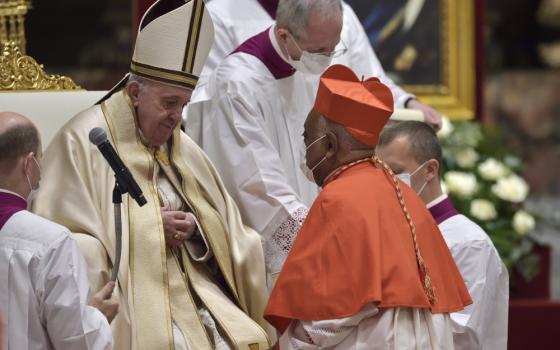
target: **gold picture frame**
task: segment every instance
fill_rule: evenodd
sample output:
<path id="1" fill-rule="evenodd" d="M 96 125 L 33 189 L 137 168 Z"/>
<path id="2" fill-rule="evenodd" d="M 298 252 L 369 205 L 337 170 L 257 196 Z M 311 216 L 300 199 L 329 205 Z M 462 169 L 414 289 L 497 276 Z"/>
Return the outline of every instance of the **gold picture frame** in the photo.
<path id="1" fill-rule="evenodd" d="M 474 119 L 476 108 L 475 24 L 475 1 L 463 0 L 380 0 L 373 2 L 369 0 L 347 0 L 362 21 L 376 53 L 388 75 L 393 77 L 399 74 L 390 70 L 394 67 L 399 67 L 396 57 L 406 57 L 404 50 L 407 44 L 405 40 L 410 40 L 413 48 L 415 39 L 419 47 L 430 41 L 418 34 L 419 31 L 429 32 L 429 37 L 437 41 L 433 46 L 437 48 L 435 63 L 437 67 L 430 66 L 428 70 L 434 69 L 434 81 L 418 83 L 409 81 L 412 74 L 427 73 L 425 69 L 414 68 L 394 81 L 407 91 L 416 95 L 418 99 L 436 109 L 453 120 Z M 423 9 L 415 11 L 419 30 L 411 28 L 409 37 L 404 37 L 399 28 L 404 26 L 406 12 L 412 3 Z M 424 59 L 425 54 L 420 50 L 409 50 L 413 53 L 407 56 L 420 60 Z M 378 21 L 374 29 L 371 19 L 373 15 L 377 19 L 384 17 L 379 15 L 380 11 L 387 11 L 386 19 Z M 398 53 L 389 58 L 383 56 L 393 49 Z M 393 35 L 392 43 L 385 39 L 389 35 Z M 398 50 L 391 46 L 399 46 Z"/>

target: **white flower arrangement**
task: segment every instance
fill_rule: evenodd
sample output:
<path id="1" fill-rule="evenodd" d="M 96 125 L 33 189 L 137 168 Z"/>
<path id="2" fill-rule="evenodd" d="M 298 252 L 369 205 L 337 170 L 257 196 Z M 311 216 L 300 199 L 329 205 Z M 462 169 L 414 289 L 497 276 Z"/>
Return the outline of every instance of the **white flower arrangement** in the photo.
<path id="1" fill-rule="evenodd" d="M 477 182 L 476 178 L 473 174 L 464 172 L 456 171 L 449 171 L 444 175 L 445 183 L 446 183 L 448 192 L 459 196 L 465 198 L 469 198 L 473 196 L 476 191 L 477 187 Z"/>
<path id="2" fill-rule="evenodd" d="M 513 219 L 512 224 L 516 232 L 520 235 L 525 235 L 530 232 L 534 230 L 536 225 L 534 216 L 523 210 L 518 210 L 514 215 Z"/>
<path id="3" fill-rule="evenodd" d="M 538 272 L 538 261 L 531 252 L 534 242 L 530 234 L 535 229 L 537 218 L 522 209 L 523 204 L 529 193 L 529 184 L 519 175 L 523 165 L 520 159 L 508 149 L 498 129 L 493 129 L 489 126 L 483 127 L 477 123 L 464 121 L 454 123 L 438 135 L 443 147 L 442 184 L 458 211 L 469 217 L 484 229 L 494 243 L 502 259 L 509 270 L 516 268 L 528 280 Z"/>
<path id="4" fill-rule="evenodd" d="M 492 186 L 492 191 L 495 195 L 504 200 L 514 203 L 521 203 L 526 199 L 529 192 L 529 187 L 527 183 L 524 179 L 514 173 L 506 177 L 498 179 L 497 183 Z"/>
<path id="5" fill-rule="evenodd" d="M 509 174 L 511 170 L 501 162 L 493 158 L 489 158 L 478 165 L 478 173 L 486 180 L 494 181 L 499 179 Z"/>
<path id="6" fill-rule="evenodd" d="M 457 163 L 461 168 L 469 169 L 475 166 L 477 162 L 480 158 L 479 154 L 471 147 L 464 147 L 466 148 L 459 149 L 455 155 Z"/>
<path id="7" fill-rule="evenodd" d="M 480 220 L 485 221 L 491 220 L 497 218 L 497 213 L 496 209 L 494 205 L 491 201 L 484 199 L 476 199 L 471 202 L 470 207 L 470 214 L 474 217 Z"/>

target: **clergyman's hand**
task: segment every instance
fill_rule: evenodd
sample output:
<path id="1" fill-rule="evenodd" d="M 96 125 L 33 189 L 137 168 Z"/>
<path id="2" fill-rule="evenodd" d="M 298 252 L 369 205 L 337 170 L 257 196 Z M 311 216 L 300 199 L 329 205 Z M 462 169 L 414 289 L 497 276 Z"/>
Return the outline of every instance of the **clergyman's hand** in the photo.
<path id="1" fill-rule="evenodd" d="M 110 281 L 98 292 L 92 296 L 89 304 L 99 310 L 104 314 L 110 324 L 119 311 L 119 303 L 116 296 L 112 294 L 115 287 L 115 281 Z"/>
<path id="2" fill-rule="evenodd" d="M 442 117 L 441 113 L 417 100 L 413 99 L 407 103 L 407 108 L 419 110 L 423 112 L 424 116 L 424 121 L 431 126 L 437 131 L 441 129 L 442 123 Z"/>
<path id="3" fill-rule="evenodd" d="M 196 225 L 193 214 L 191 213 L 180 211 L 174 211 L 170 210 L 166 207 L 162 207 L 161 209 L 166 243 L 169 248 L 180 247 L 184 241 L 191 238 L 196 230 Z"/>

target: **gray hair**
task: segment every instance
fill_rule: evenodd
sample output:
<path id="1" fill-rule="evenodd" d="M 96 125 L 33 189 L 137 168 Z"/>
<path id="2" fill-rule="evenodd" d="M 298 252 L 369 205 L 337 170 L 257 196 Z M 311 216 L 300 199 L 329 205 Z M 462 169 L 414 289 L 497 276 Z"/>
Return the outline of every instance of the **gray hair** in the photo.
<path id="1" fill-rule="evenodd" d="M 288 29 L 293 36 L 299 38 L 306 36 L 309 18 L 312 13 L 317 14 L 327 19 L 333 18 L 342 11 L 342 4 L 341 0 L 280 0 L 278 6 L 276 14 L 276 22 L 278 27 L 284 28 Z"/>

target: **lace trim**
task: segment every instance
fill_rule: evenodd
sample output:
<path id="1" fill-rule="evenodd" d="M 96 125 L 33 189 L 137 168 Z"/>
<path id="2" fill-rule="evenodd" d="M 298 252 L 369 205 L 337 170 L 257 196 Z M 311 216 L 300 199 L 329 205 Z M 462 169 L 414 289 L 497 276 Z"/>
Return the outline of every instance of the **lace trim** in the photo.
<path id="1" fill-rule="evenodd" d="M 291 213 L 288 217 L 271 236 L 266 239 L 264 245 L 265 257 L 268 273 L 275 273 L 279 272 L 291 249 L 295 239 L 308 213 L 308 209 L 304 207 L 300 207 Z"/>

